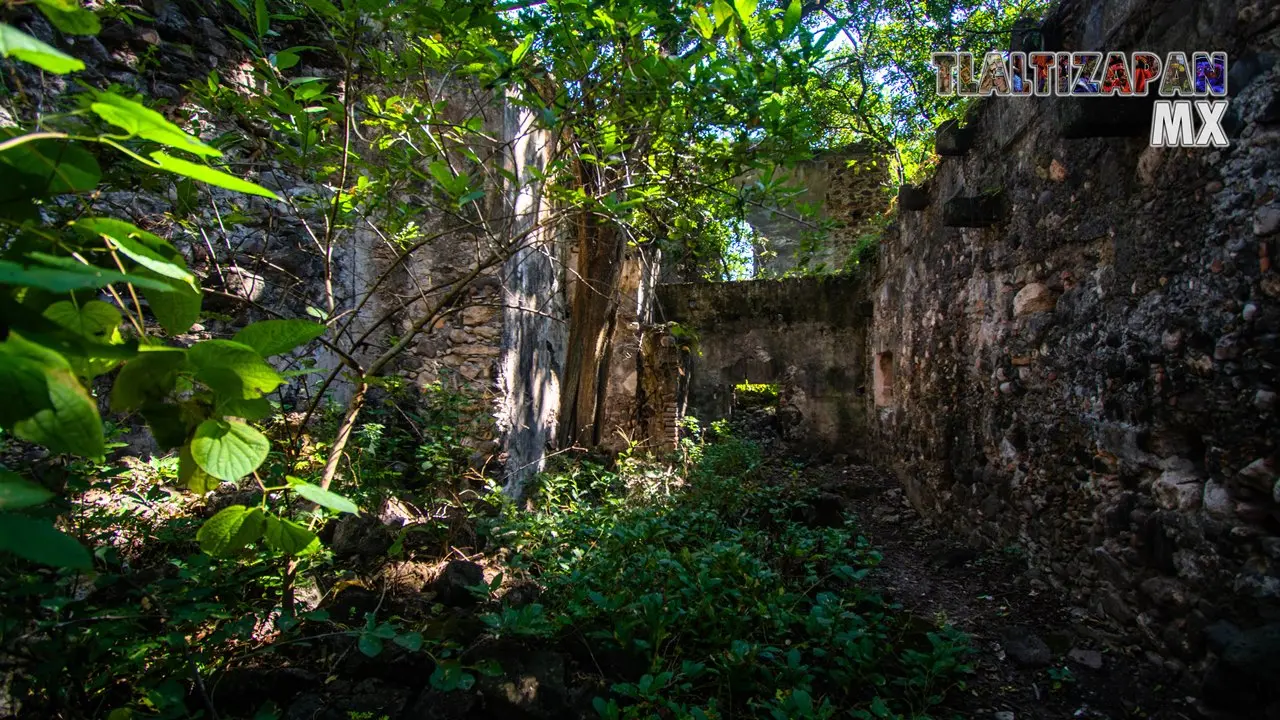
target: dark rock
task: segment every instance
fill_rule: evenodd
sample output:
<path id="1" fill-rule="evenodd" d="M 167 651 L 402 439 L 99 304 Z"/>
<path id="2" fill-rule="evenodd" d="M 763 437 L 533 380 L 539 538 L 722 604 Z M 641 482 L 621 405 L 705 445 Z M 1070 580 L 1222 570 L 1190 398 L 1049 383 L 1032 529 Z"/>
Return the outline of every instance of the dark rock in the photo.
<path id="1" fill-rule="evenodd" d="M 1073 648 L 1068 653 L 1068 658 L 1079 664 L 1094 670 L 1100 670 L 1103 666 L 1103 656 L 1101 652 L 1094 650 L 1089 650 L 1078 648 Z"/>
<path id="2" fill-rule="evenodd" d="M 898 199 L 900 208 L 904 210 L 916 211 L 923 210 L 929 207 L 930 201 L 930 195 L 927 186 L 921 185 L 908 185 L 904 184 L 899 189 Z"/>
<path id="3" fill-rule="evenodd" d="M 362 715 L 376 717 L 382 716 L 397 717 L 412 695 L 408 688 L 391 684 L 375 679 L 366 679 L 349 688 L 327 688 L 324 694 L 306 693 L 292 703 L 283 716 L 283 720 L 348 720 Z"/>
<path id="4" fill-rule="evenodd" d="M 427 590 L 436 594 L 436 602 L 452 607 L 468 607 L 476 604 L 479 600 L 469 588 L 484 583 L 483 568 L 474 562 L 459 560 L 452 560 L 447 564 L 438 577 L 427 586 Z"/>
<path id="5" fill-rule="evenodd" d="M 544 719 L 561 718 L 569 716 L 570 694 L 566 686 L 566 657 L 556 652 L 518 649 L 504 652 L 494 657 L 502 667 L 503 673 L 497 677 L 477 676 L 476 690 L 483 698 L 487 709 L 495 712 L 495 717 L 525 716 Z"/>
<path id="6" fill-rule="evenodd" d="M 1239 627 L 1229 621 L 1220 620 L 1205 628 L 1205 638 L 1207 646 L 1215 653 L 1222 654 L 1227 648 L 1240 639 L 1242 632 Z"/>
<path id="7" fill-rule="evenodd" d="M 1243 713 L 1254 713 L 1251 717 L 1260 717 L 1262 709 L 1280 702 L 1280 688 L 1276 684 L 1276 678 L 1280 677 L 1280 624 L 1272 624 L 1239 633 L 1223 650 L 1219 659 L 1206 674 L 1202 690 L 1205 702 L 1220 709 Z"/>
<path id="8" fill-rule="evenodd" d="M 1251 50 L 1244 53 L 1239 57 L 1231 59 L 1227 75 L 1228 77 L 1227 88 L 1229 96 L 1236 97 L 1258 77 L 1263 74 L 1275 64 L 1275 56 L 1268 53 L 1259 54 Z"/>
<path id="9" fill-rule="evenodd" d="M 945 202 L 943 209 L 943 224 L 948 227 L 986 227 L 1004 222 L 1008 217 L 1009 209 L 1007 200 L 1003 191 L 994 191 L 975 196 L 955 196 Z"/>
<path id="10" fill-rule="evenodd" d="M 945 156 L 963 156 L 967 154 L 974 141 L 974 131 L 971 127 L 961 128 L 958 122 L 954 120 L 949 120 L 938 126 L 935 136 L 935 148 L 938 155 Z"/>
<path id="11" fill-rule="evenodd" d="M 1046 643 L 1030 629 L 1022 627 L 1010 627 L 1003 629 L 1000 633 L 1001 644 L 1006 654 L 1017 664 L 1028 667 L 1041 667 L 1049 665 L 1052 660 L 1052 652 Z"/>
<path id="12" fill-rule="evenodd" d="M 360 516 L 344 515 L 334 523 L 331 549 L 337 557 L 359 556 L 365 558 L 380 558 L 391 548 L 394 541 L 392 529 L 385 525 L 377 518 L 367 515 Z"/>
<path id="13" fill-rule="evenodd" d="M 367 614 L 375 612 L 379 607 L 382 597 L 380 593 L 358 585 L 347 585 L 332 595 L 330 599 L 321 603 L 320 608 L 326 610 L 333 621 L 348 624 L 362 624 Z"/>
<path id="14" fill-rule="evenodd" d="M 1091 97 L 1059 98 L 1061 137 L 1068 139 L 1124 137 L 1149 137 L 1155 98 L 1155 92 L 1146 97 L 1116 97 L 1100 103 Z"/>

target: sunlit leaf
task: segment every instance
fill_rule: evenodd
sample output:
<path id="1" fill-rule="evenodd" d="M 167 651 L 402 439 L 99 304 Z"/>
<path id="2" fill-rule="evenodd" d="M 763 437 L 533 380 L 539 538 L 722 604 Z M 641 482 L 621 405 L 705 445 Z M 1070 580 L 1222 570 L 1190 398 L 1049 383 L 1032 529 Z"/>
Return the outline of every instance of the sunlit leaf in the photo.
<path id="1" fill-rule="evenodd" d="M 261 196 L 276 200 L 280 199 L 275 193 L 251 182 L 238 178 L 207 166 L 180 159 L 158 151 L 151 153 L 150 157 L 162 169 L 203 182 L 230 190 Z"/>
<path id="2" fill-rule="evenodd" d="M 325 489 L 296 479 L 290 479 L 290 487 L 302 497 L 316 504 L 338 512 L 344 512 L 359 515 L 359 509 L 351 500 Z"/>
<path id="3" fill-rule="evenodd" d="M 233 341 L 246 345 L 254 349 L 264 358 L 284 353 L 323 335 L 327 328 L 323 325 L 303 320 L 267 320 L 254 323 L 243 328 L 233 337 Z"/>
<path id="4" fill-rule="evenodd" d="M 257 398 L 276 389 L 283 381 L 279 374 L 251 347 L 236 342 L 224 340 L 208 340 L 196 344 L 189 349 L 188 356 L 196 372 L 196 378 L 221 395 L 243 399 Z"/>
<path id="5" fill-rule="evenodd" d="M 270 441 L 254 428 L 241 422 L 211 419 L 203 422 L 198 426 L 190 444 L 191 455 L 198 466 L 213 477 L 226 481 L 233 481 L 252 473 L 265 461 L 270 449 Z"/>
<path id="6" fill-rule="evenodd" d="M 35 0 L 35 4 L 54 26 L 64 33 L 75 35 L 97 35 L 101 29 L 101 24 L 96 14 L 82 6 L 79 0 Z"/>
<path id="7" fill-rule="evenodd" d="M 304 555 L 319 548 L 319 540 L 317 536 L 306 528 L 290 520 L 267 516 L 264 537 L 269 547 L 289 555 Z"/>
<path id="8" fill-rule="evenodd" d="M 206 157 L 219 157 L 223 153 L 187 133 L 159 113 L 137 102 L 109 92 L 99 92 L 95 94 L 96 101 L 90 105 L 90 109 L 104 120 L 124 130 L 130 134 L 170 147 Z"/>
<path id="9" fill-rule="evenodd" d="M 220 511 L 206 521 L 197 532 L 196 538 L 202 550 L 208 554 L 217 557 L 233 555 L 244 549 L 246 545 L 261 538 L 265 524 L 265 515 L 260 508 L 250 509 L 242 505 L 232 505 Z"/>
<path id="10" fill-rule="evenodd" d="M 0 55 L 11 57 L 33 64 L 48 72 L 64 74 L 85 69 L 83 62 L 64 53 L 4 23 L 0 23 Z"/>

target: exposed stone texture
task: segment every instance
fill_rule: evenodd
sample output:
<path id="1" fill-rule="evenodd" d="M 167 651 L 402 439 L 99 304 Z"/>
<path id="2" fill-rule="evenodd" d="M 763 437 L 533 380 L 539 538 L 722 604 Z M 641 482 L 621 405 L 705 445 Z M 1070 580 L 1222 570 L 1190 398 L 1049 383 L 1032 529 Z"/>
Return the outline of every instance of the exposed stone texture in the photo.
<path id="1" fill-rule="evenodd" d="M 785 430 L 791 437 L 818 450 L 846 453 L 865 432 L 867 397 L 863 350 L 868 320 L 861 281 L 849 276 L 784 280 L 762 280 L 731 283 L 663 285 L 658 290 L 658 319 L 678 322 L 698 334 L 687 382 L 686 410 L 704 421 L 728 416 L 732 410 L 734 385 L 744 382 L 781 384 L 781 402 L 794 412 L 795 423 Z"/>
<path id="2" fill-rule="evenodd" d="M 1157 52 L 1213 47 L 1253 62 L 1247 77 L 1232 83 L 1232 113 L 1239 122 L 1230 148 L 1221 151 L 1149 148 L 1144 136 L 1150 109 L 1108 117 L 1110 101 L 993 98 L 978 104 L 967 120 L 975 135 L 968 155 L 943 159 L 933 180 L 935 197 L 973 198 L 997 186 L 1007 197 L 1010 213 L 994 226 L 955 228 L 955 210 L 940 202 L 921 212 L 902 213 L 883 244 L 866 357 L 893 357 L 892 386 L 867 417 L 878 456 L 893 462 L 915 507 L 975 542 L 997 547 L 1017 544 L 1053 587 L 1112 624 L 1108 632 L 1187 664 L 1205 657 L 1204 628 L 1222 616 L 1251 628 L 1280 618 L 1280 496 L 1276 496 L 1277 426 L 1275 397 L 1280 351 L 1280 281 L 1271 263 L 1277 226 L 1272 210 L 1280 188 L 1280 130 L 1262 121 L 1280 79 L 1275 52 L 1280 8 L 1251 2 L 1168 5 L 1147 0 L 1063 3 L 1051 21 L 1069 49 L 1139 47 Z"/>
<path id="3" fill-rule="evenodd" d="M 920 186 L 903 184 L 899 189 L 898 200 L 900 210 L 915 211 L 923 210 L 928 207 L 931 201 L 929 194 L 929 189 L 927 185 Z"/>
<path id="4" fill-rule="evenodd" d="M 987 227 L 1004 221 L 1008 214 L 1007 201 L 1003 192 L 994 191 L 973 196 L 957 195 L 946 202 L 943 208 L 943 224 L 948 227 Z"/>
<path id="5" fill-rule="evenodd" d="M 791 170 L 788 181 L 805 189 L 799 201 L 822 209 L 824 217 L 837 223 L 827 242 L 817 249 L 806 248 L 803 238 L 811 226 L 796 221 L 791 213 L 777 213 L 768 208 L 755 208 L 748 212 L 747 220 L 757 232 L 765 237 L 765 242 L 756 248 L 755 260 L 757 277 L 777 277 L 801 265 L 811 272 L 839 272 L 862 235 L 878 231 L 869 223 L 886 205 L 890 165 L 887 152 L 870 145 L 857 144 L 841 150 L 828 152 Z M 742 182 L 754 182 L 756 177 L 748 175 Z"/>
<path id="6" fill-rule="evenodd" d="M 935 138 L 935 150 L 938 155 L 945 157 L 963 156 L 969 152 L 973 142 L 973 130 L 968 127 L 961 127 L 958 121 L 950 120 L 943 123 L 937 128 Z"/>

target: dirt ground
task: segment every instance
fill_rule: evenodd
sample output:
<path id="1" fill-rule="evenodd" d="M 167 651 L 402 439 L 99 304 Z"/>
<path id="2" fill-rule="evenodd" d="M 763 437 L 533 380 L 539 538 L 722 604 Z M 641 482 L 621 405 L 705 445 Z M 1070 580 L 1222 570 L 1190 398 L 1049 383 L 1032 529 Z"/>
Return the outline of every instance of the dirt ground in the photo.
<path id="1" fill-rule="evenodd" d="M 863 533 L 884 557 L 873 578 L 887 596 L 922 619 L 949 623 L 971 635 L 978 653 L 972 664 L 975 670 L 966 690 L 955 692 L 951 709 L 967 717 L 1000 720 L 1083 718 L 1116 720 L 1131 718 L 1178 720 L 1208 717 L 1197 710 L 1192 688 L 1138 651 L 1126 652 L 1104 647 L 1089 630 L 1089 617 L 1049 589 L 1035 590 L 1024 561 L 1016 554 L 999 551 L 979 551 L 959 544 L 911 509 L 896 481 L 872 467 L 825 465 L 805 470 L 813 482 L 843 499 L 845 512 L 853 512 Z"/>

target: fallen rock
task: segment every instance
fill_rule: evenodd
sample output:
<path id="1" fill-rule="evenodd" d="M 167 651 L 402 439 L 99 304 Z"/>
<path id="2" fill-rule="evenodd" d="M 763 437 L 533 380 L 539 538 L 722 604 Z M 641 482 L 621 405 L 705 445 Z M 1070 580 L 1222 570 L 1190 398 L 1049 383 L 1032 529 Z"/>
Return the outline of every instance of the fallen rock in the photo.
<path id="1" fill-rule="evenodd" d="M 345 514 L 334 523 L 331 544 L 332 552 L 339 558 L 354 556 L 361 556 L 367 558 L 380 558 L 389 550 L 394 541 L 392 530 L 377 518 L 369 515 L 354 516 Z"/>
<path id="2" fill-rule="evenodd" d="M 566 717 L 569 710 L 569 692 L 566 686 L 566 657 L 558 653 L 546 651 L 517 651 L 503 653 L 497 657 L 503 672 L 495 677 L 477 676 L 476 690 L 484 698 L 486 707 L 492 711 L 505 710 L 498 717 L 523 716 L 548 719 Z"/>
<path id="3" fill-rule="evenodd" d="M 1039 312 L 1052 311 L 1056 306 L 1057 302 L 1052 293 L 1046 286 L 1040 283 L 1031 283 L 1021 288 L 1014 298 L 1014 316 L 1019 317 Z"/>
<path id="4" fill-rule="evenodd" d="M 435 601 L 450 607 L 467 607 L 477 604 L 478 598 L 468 588 L 484 583 L 483 568 L 474 562 L 459 560 L 449 561 L 437 578 L 429 584 L 426 589 L 435 593 Z"/>
<path id="5" fill-rule="evenodd" d="M 1006 654 L 1017 664 L 1028 667 L 1041 667 L 1049 665 L 1052 660 L 1052 653 L 1049 647 L 1041 638 L 1028 628 L 1022 627 L 1011 627 L 1001 630 L 1000 635 L 1001 644 Z"/>
<path id="6" fill-rule="evenodd" d="M 1205 702 L 1219 709 L 1248 713 L 1272 706 L 1280 706 L 1280 690 L 1274 680 L 1280 676 L 1280 622 L 1235 633 L 1226 624 L 1214 624 L 1218 632 L 1210 634 L 1210 646 L 1226 642 L 1220 657 L 1205 675 L 1202 692 Z"/>
<path id="7" fill-rule="evenodd" d="M 1094 670 L 1100 670 L 1103 666 L 1103 657 L 1101 652 L 1094 650 L 1087 650 L 1079 648 L 1074 648 L 1068 652 L 1068 658 L 1079 664 Z"/>

